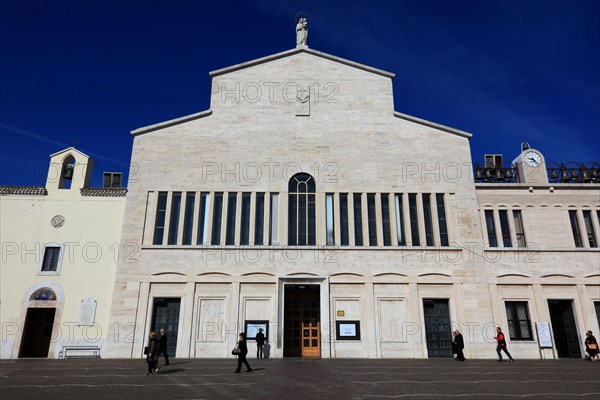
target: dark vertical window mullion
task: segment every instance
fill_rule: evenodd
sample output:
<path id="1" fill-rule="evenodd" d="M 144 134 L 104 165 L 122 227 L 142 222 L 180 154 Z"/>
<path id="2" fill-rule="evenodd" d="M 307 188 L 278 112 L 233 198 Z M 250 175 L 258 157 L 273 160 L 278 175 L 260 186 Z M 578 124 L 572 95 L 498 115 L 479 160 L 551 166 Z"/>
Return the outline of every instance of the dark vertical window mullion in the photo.
<path id="1" fill-rule="evenodd" d="M 219 245 L 220 243 L 221 230 L 222 216 L 222 212 L 223 192 L 215 192 L 214 195 L 213 218 L 212 230 L 211 235 L 211 245 Z"/>
<path id="2" fill-rule="evenodd" d="M 418 219 L 417 204 L 417 194 L 412 192 L 409 196 L 409 210 L 411 227 L 412 243 L 413 246 L 420 246 L 420 239 Z"/>
<path id="3" fill-rule="evenodd" d="M 438 220 L 440 235 L 440 242 L 441 246 L 449 246 L 448 231 L 444 200 L 444 194 L 438 193 L 436 196 L 437 208 Z"/>
<path id="4" fill-rule="evenodd" d="M 348 230 L 349 230 L 348 223 L 349 225 L 348 216 L 348 193 L 342 193 L 339 195 L 340 209 L 340 244 L 343 246 L 347 246 L 349 243 L 349 237 Z"/>
<path id="5" fill-rule="evenodd" d="M 370 192 L 367 196 L 367 211 L 369 234 L 369 246 L 377 246 L 377 232 L 376 217 L 375 194 Z"/>
<path id="6" fill-rule="evenodd" d="M 572 231 L 576 247 L 583 247 L 583 243 L 577 215 L 577 211 L 575 210 L 569 210 L 569 216 L 571 224 Z"/>
<path id="7" fill-rule="evenodd" d="M 181 201 L 182 192 L 173 192 L 172 194 L 171 209 L 169 222 L 169 226 L 168 245 L 177 245 L 179 221 Z"/>
<path id="8" fill-rule="evenodd" d="M 157 209 L 156 213 L 154 233 L 153 242 L 154 245 L 162 245 L 163 241 L 164 233 L 164 227 L 166 216 L 167 192 L 159 192 L 158 194 Z"/>
<path id="9" fill-rule="evenodd" d="M 384 246 L 391 246 L 391 226 L 389 206 L 389 194 L 381 194 L 381 207 L 383 238 Z"/>
<path id="10" fill-rule="evenodd" d="M 235 243 L 236 214 L 237 208 L 237 193 L 229 193 L 228 198 L 227 212 L 226 235 L 226 245 L 234 245 Z"/>
<path id="11" fill-rule="evenodd" d="M 256 196 L 255 224 L 255 234 L 254 245 L 263 245 L 264 241 L 264 193 L 257 193 Z"/>
<path id="12" fill-rule="evenodd" d="M 434 246 L 434 240 L 432 220 L 431 205 L 431 198 L 429 193 L 422 194 L 422 199 L 424 219 L 425 230 L 426 244 L 428 246 Z"/>
<path id="13" fill-rule="evenodd" d="M 494 219 L 493 210 L 485 210 L 485 217 L 486 227 L 488 238 L 488 242 L 490 247 L 498 247 L 498 243 L 497 242 L 495 224 Z"/>
<path id="14" fill-rule="evenodd" d="M 195 203 L 195 192 L 188 192 L 186 195 L 186 199 L 184 221 L 184 227 L 182 245 L 190 245 L 192 240 L 193 218 L 194 209 Z"/>
<path id="15" fill-rule="evenodd" d="M 353 202 L 354 206 L 354 226 L 355 242 L 355 246 L 363 246 L 363 239 L 362 216 L 362 201 L 361 194 L 354 194 Z"/>
<path id="16" fill-rule="evenodd" d="M 250 213 L 251 193 L 243 193 L 242 196 L 241 231 L 240 236 L 240 245 L 249 245 L 250 218 Z"/>
<path id="17" fill-rule="evenodd" d="M 499 215 L 500 225 L 503 243 L 503 245 L 506 249 L 512 247 L 512 243 L 508 219 L 508 210 L 499 210 Z"/>
<path id="18" fill-rule="evenodd" d="M 587 235 L 588 239 L 589 246 L 590 248 L 594 248 L 598 247 L 595 235 L 592 219 L 591 211 L 589 210 L 584 210 L 583 213 L 583 217 Z"/>

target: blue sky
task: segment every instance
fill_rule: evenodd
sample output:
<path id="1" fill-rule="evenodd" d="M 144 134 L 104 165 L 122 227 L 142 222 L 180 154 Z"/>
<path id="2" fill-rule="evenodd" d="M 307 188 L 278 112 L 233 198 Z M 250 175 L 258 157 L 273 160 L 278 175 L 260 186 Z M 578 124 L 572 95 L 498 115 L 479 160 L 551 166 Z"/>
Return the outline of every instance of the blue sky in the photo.
<path id="1" fill-rule="evenodd" d="M 50 154 L 72 145 L 96 159 L 94 186 L 101 186 L 101 171 L 128 171 L 132 142 L 130 130 L 209 109 L 211 71 L 296 47 L 294 15 L 304 11 L 309 17 L 309 47 L 394 73 L 395 110 L 472 133 L 471 146 L 473 161 L 481 161 L 484 153 L 503 153 L 508 161 L 517 156 L 522 140 L 543 152 L 548 162 L 600 161 L 600 2 L 594 1 L 226 1 L 32 1 L 1 1 L 0 7 L 0 185 L 44 185 Z"/>

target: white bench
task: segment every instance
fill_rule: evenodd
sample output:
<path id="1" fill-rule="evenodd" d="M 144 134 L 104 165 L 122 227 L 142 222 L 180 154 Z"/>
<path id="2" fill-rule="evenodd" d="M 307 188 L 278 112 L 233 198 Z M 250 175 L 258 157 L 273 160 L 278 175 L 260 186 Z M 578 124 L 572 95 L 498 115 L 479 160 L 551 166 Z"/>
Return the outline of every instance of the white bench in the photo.
<path id="1" fill-rule="evenodd" d="M 59 352 L 59 359 L 76 358 L 100 358 L 100 347 L 96 346 L 63 346 L 63 350 Z"/>

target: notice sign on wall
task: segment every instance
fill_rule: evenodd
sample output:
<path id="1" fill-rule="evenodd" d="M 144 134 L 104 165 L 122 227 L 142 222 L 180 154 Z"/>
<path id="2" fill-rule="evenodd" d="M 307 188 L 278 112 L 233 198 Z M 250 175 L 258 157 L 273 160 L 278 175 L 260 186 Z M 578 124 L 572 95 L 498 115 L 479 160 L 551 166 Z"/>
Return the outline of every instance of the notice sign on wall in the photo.
<path id="1" fill-rule="evenodd" d="M 553 347 L 551 334 L 550 329 L 550 324 L 547 322 L 536 322 L 536 326 L 538 338 L 539 346 L 541 348 L 551 348 Z"/>
<path id="2" fill-rule="evenodd" d="M 97 304 L 95 299 L 91 298 L 86 298 L 81 301 L 80 304 L 78 318 L 78 326 L 90 326 L 94 325 L 95 319 L 96 306 Z"/>

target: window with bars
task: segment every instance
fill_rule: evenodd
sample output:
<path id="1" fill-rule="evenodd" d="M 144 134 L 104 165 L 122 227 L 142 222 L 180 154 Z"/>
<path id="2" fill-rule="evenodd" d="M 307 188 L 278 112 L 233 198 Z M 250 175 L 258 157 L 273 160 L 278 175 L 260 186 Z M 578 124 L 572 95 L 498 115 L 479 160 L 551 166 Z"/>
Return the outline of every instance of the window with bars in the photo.
<path id="1" fill-rule="evenodd" d="M 507 301 L 505 303 L 507 319 L 509 331 L 509 336 L 511 340 L 533 340 L 530 317 L 528 311 L 528 305 L 526 301 Z"/>

